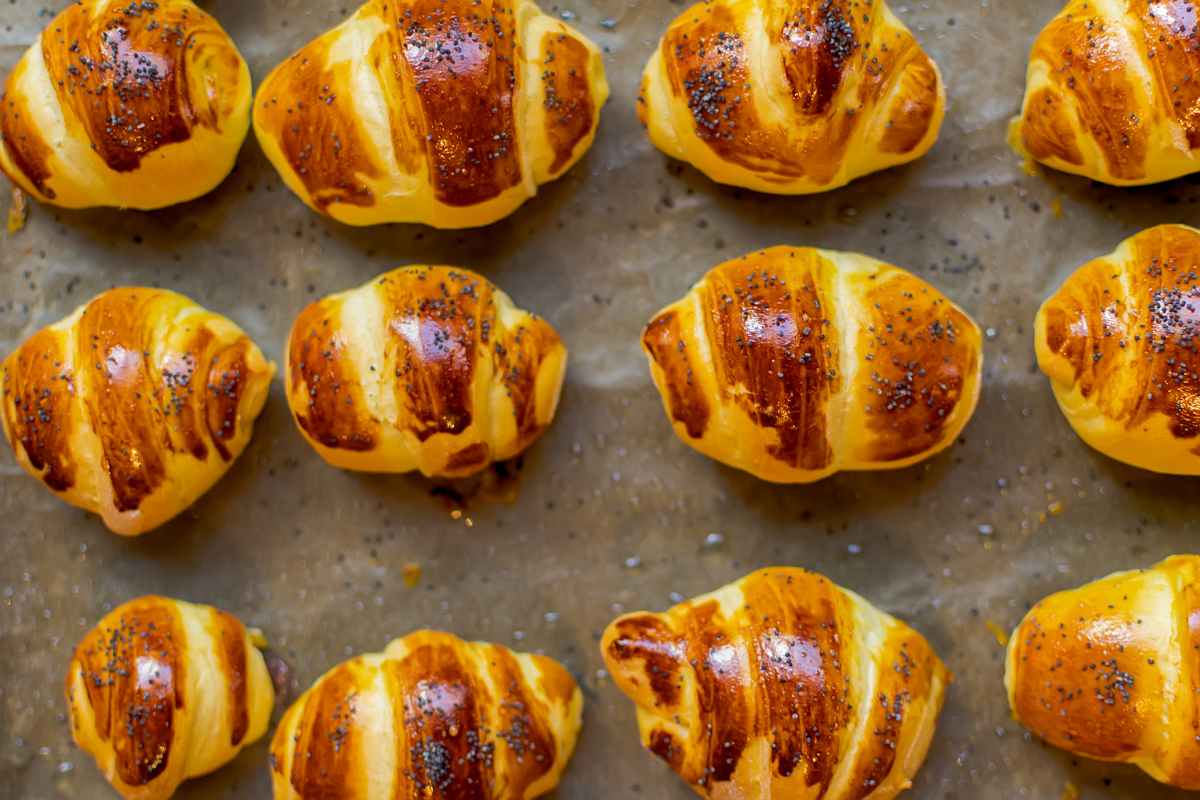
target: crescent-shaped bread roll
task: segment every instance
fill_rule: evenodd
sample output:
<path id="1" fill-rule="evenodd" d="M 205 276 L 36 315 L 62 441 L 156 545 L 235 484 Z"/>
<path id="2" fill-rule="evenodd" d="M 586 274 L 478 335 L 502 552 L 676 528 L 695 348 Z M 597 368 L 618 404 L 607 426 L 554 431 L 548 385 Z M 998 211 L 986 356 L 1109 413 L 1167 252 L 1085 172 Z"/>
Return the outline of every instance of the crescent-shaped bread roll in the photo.
<path id="1" fill-rule="evenodd" d="M 642 743 L 671 766 L 699 795 L 716 800 L 772 800 L 779 797 L 818 800 L 888 800 L 909 787 L 929 748 L 950 676 L 926 640 L 909 627 L 819 575 L 790 567 L 759 571 L 713 593 L 689 600 L 662 614 L 640 612 L 619 617 L 606 629 L 601 646 L 607 668 L 621 690 L 636 703 Z"/>
<path id="2" fill-rule="evenodd" d="M 529 447 L 546 429 L 554 417 L 566 369 L 567 352 L 557 333 L 546 321 L 515 306 L 507 295 L 477 273 L 453 267 L 410 266 L 394 270 L 356 289 L 322 299 L 306 308 L 294 323 L 289 340 L 286 382 L 289 404 L 302 434 L 326 461 L 335 466 L 358 471 L 399 473 L 419 470 L 426 476 L 458 477 L 473 474 L 495 461 L 512 459 Z"/>
<path id="3" fill-rule="evenodd" d="M 1018 721 L 1048 743 L 1088 759 L 1135 764 L 1158 781 L 1191 790 L 1200 790 L 1200 577 L 1200 555 L 1173 556 L 1149 570 L 1123 572 L 1044 599 L 1034 607 L 1010 637 L 1005 680 L 1011 707 Z"/>
<path id="4" fill-rule="evenodd" d="M 1197 348 L 1200 331 L 1200 231 L 1175 224 L 1148 229 L 1123 242 L 1114 253 L 1083 265 L 1043 305 L 1036 318 L 1035 341 L 1038 363 L 1050 381 L 1060 407 L 1077 434 L 1092 447 L 1117 460 L 1155 472 L 1200 476 L 1200 352 Z"/>
<path id="5" fill-rule="evenodd" d="M 419 631 L 392 642 L 383 653 L 359 656 L 328 671 L 288 710 L 275 734 L 270 753 L 275 800 L 376 800 L 380 798 L 471 798 L 475 800 L 530 800 L 556 788 L 573 752 L 581 726 L 582 695 L 573 678 L 560 663 L 544 656 L 515 653 L 500 645 L 467 642 L 445 633 Z"/>
<path id="6" fill-rule="evenodd" d="M 1198 13 L 1191 0 L 1071 0 L 1037 37 L 1032 49 L 1022 112 L 1010 126 L 1010 140 L 1017 153 L 1055 169 L 1122 186 L 1150 184 L 1169 180 L 1200 170 L 1200 83 L 1194 79 L 1200 67 Z"/>
<path id="7" fill-rule="evenodd" d="M 637 110 L 654 144 L 667 155 L 690 163 L 717 182 L 778 194 L 806 194 L 836 189 L 861 176 L 920 158 L 934 145 L 945 113 L 945 90 L 937 66 L 883 0 L 707 0 L 684 11 L 672 23 L 645 68 Z"/>
<path id="8" fill-rule="evenodd" d="M 151 595 L 124 604 L 106 616 L 78 645 L 65 682 L 73 736 L 78 746 L 93 757 L 109 782 L 126 800 L 165 800 L 186 780 L 220 769 L 266 733 L 276 695 L 261 651 L 261 634 L 248 631 L 235 617 L 211 607 Z"/>
<path id="9" fill-rule="evenodd" d="M 562 176 L 590 147 L 609 91 L 598 47 L 572 27 L 541 12 L 532 0 L 370 0 L 340 26 L 319 37 L 274 70 L 263 83 L 255 100 L 254 125 L 260 144 L 289 187 L 312 209 L 352 226 L 415 221 L 444 229 L 483 226 L 509 215 L 537 192 L 538 186 Z"/>
<path id="10" fill-rule="evenodd" d="M 933 287 L 904 270 L 861 255 L 804 248 L 776 247 L 727 262 L 711 270 L 684 298 L 657 314 L 642 336 L 653 376 L 678 437 L 701 453 L 770 481 L 789 484 L 815 481 L 839 471 L 902 468 L 927 458 L 951 445 L 973 414 L 981 388 L 982 333 L 968 316 Z"/>
<path id="11" fill-rule="evenodd" d="M 71 3 L 50 23 L 9 75 L 0 104 L 0 167 L 18 186 L 41 201 L 68 208 L 103 206 L 152 210 L 187 201 L 213 190 L 230 172 L 249 129 L 252 80 L 247 66 L 232 40 L 215 19 L 188 0 L 131 3 L 126 0 L 81 0 Z"/>
<path id="12" fill-rule="evenodd" d="M 119 288 L 103 293 L 65 319 L 34 334 L 3 362 L 0 372 L 0 422 L 21 466 L 67 502 L 99 515 L 113 532 L 135 536 L 152 530 L 186 509 L 223 476 L 250 440 L 254 421 L 266 401 L 275 368 L 237 325 L 174 292 L 148 288 Z"/>

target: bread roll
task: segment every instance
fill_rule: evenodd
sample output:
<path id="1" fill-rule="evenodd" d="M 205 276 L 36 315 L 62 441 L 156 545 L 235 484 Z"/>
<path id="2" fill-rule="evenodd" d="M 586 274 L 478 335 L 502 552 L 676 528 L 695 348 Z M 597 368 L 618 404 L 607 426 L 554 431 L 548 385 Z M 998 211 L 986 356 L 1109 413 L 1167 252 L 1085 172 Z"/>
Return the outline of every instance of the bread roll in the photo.
<path id="1" fill-rule="evenodd" d="M 1060 592 L 1042 600 L 1028 614 L 1010 638 L 1005 682 L 1013 713 L 1022 724 L 1049 743 L 1081 757 L 1136 765 L 1160 782 L 1191 790 L 1200 790 L 1200 695 L 1200 555 L 1170 557 L 1151 569 L 1119 573 L 1072 590 Z"/>
<path id="2" fill-rule="evenodd" d="M 544 184 L 563 175 L 591 146 L 608 89 L 599 49 L 575 29 L 541 12 L 532 0 L 370 0 L 340 26 L 319 37 L 274 70 L 259 88 L 253 120 L 260 144 L 289 187 L 312 209 L 352 226 L 415 221 L 444 229 L 487 225 L 511 214 Z"/>
<path id="3" fill-rule="evenodd" d="M 288 710 L 275 734 L 270 754 L 275 800 L 375 800 L 379 798 L 471 798 L 475 800 L 530 800 L 555 789 L 573 752 L 581 725 L 582 695 L 574 680 L 560 664 L 544 656 L 517 654 L 499 645 L 465 642 L 448 634 L 421 630 L 391 643 L 383 653 L 364 655 L 341 664 L 324 675 Z"/>
<path id="4" fill-rule="evenodd" d="M 164 800 L 172 795 L 184 780 L 203 775 L 222 767 L 266 733 L 274 703 L 274 688 L 261 651 L 261 635 L 249 632 L 235 617 L 211 607 L 151 595 L 126 603 L 106 616 L 77 647 L 67 675 L 66 690 L 72 733 L 78 746 L 93 757 L 109 782 L 126 800 Z"/>
<path id="5" fill-rule="evenodd" d="M 162 0 L 130 3 L 126 0 L 81 0 L 69 4 L 46 28 L 9 75 L 0 104 L 0 169 L 21 188 L 41 201 L 68 208 L 104 206 L 150 210 L 187 201 L 212 191 L 230 172 L 250 126 L 251 83 L 248 67 L 231 39 L 215 19 L 188 0 Z"/>
<path id="6" fill-rule="evenodd" d="M 644 70 L 638 111 L 653 143 L 670 157 L 689 162 L 717 182 L 778 194 L 807 194 L 835 189 L 861 176 L 920 158 L 934 145 L 945 113 L 945 89 L 937 66 L 883 0 L 706 0 L 684 11 L 671 24 Z"/>
<path id="7" fill-rule="evenodd" d="M 1009 130 L 1013 147 L 1027 159 L 1102 182 L 1122 186 L 1150 184 L 1169 180 L 1200 170 L 1200 82 L 1196 82 L 1197 12 L 1191 0 L 1120 2 L 1071 0 L 1037 37 L 1031 53 L 1023 108 Z"/>
<path id="8" fill-rule="evenodd" d="M 117 288 L 101 294 L 67 318 L 34 334 L 3 362 L 0 372 L 0 422 L 21 466 L 67 502 L 101 516 L 112 532 L 133 536 L 152 530 L 186 509 L 222 477 L 250 441 L 254 421 L 264 405 L 275 368 L 238 326 L 175 292 L 148 288 Z"/>
<path id="9" fill-rule="evenodd" d="M 427 476 L 455 477 L 473 474 L 495 461 L 513 459 L 542 435 L 554 417 L 566 368 L 567 351 L 553 328 L 546 321 L 515 307 L 509 297 L 480 275 L 460 268 L 414 266 L 394 270 L 356 289 L 327 297 L 309 306 L 294 323 L 289 341 L 286 383 L 290 407 L 302 433 L 323 458 L 334 466 L 358 471 L 399 473 L 419 470 Z"/>
<path id="10" fill-rule="evenodd" d="M 803 248 L 775 247 L 728 262 L 711 270 L 684 298 L 661 311 L 646 328 L 642 343 L 674 430 L 684 442 L 715 459 L 776 483 L 813 482 L 839 471 L 901 468 L 930 457 L 953 444 L 976 408 L 981 382 L 982 336 L 974 322 L 936 289 L 906 271 L 861 255 Z"/>
<path id="11" fill-rule="evenodd" d="M 1077 434 L 1092 447 L 1117 460 L 1158 473 L 1200 475 L 1200 359 L 1196 338 L 1200 328 L 1200 231 L 1176 224 L 1146 230 L 1123 242 L 1115 252 L 1084 265 L 1040 308 L 1035 325 L 1035 344 L 1039 366 L 1048 377 L 1060 407 Z"/>
<path id="12" fill-rule="evenodd" d="M 791 567 L 761 570 L 715 592 L 692 599 L 661 614 L 640 612 L 623 616 L 607 627 L 601 646 L 607 667 L 616 683 L 635 703 L 643 745 L 670 765 L 700 796 L 717 800 L 776 800 L 783 797 L 816 800 L 888 800 L 908 788 L 926 756 L 950 677 L 928 642 L 912 629 L 821 576 Z"/>

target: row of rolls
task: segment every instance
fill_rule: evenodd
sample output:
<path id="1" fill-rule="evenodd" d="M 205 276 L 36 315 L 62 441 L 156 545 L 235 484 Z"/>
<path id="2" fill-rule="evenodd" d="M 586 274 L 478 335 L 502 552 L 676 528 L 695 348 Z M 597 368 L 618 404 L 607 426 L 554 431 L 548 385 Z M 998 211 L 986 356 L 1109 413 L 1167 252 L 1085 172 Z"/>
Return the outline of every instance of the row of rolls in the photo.
<path id="1" fill-rule="evenodd" d="M 703 797 L 719 800 L 765 800 L 799 796 L 819 800 L 889 800 L 910 787 L 927 754 L 952 676 L 922 634 L 821 575 L 796 568 L 770 568 L 660 613 L 640 612 L 620 616 L 602 634 L 601 653 L 613 682 L 635 703 L 641 742 Z M 270 772 L 275 800 L 395 798 L 529 800 L 555 789 L 575 748 L 582 724 L 583 696 L 571 673 L 554 659 L 432 631 L 418 631 L 391 642 L 382 652 L 356 656 L 325 673 L 282 716 L 270 745 Z M 1080 756 L 1137 765 L 1160 782 L 1200 790 L 1200 705 L 1196 689 L 1200 675 L 1200 556 L 1181 554 L 1146 570 L 1123 572 L 1046 598 L 1035 605 L 1009 638 L 1004 681 L 1013 716 L 1043 740 Z M 66 676 L 66 694 L 74 738 L 127 800 L 166 800 L 184 780 L 210 773 L 266 734 L 278 692 L 261 633 L 216 608 L 160 597 L 143 597 L 111 611 L 78 645 Z"/>
<path id="2" fill-rule="evenodd" d="M 721 264 L 647 324 L 641 342 L 668 418 L 679 438 L 705 455 L 773 483 L 808 483 L 844 470 L 898 469 L 929 458 L 954 444 L 976 409 L 983 380 L 983 337 L 976 323 L 937 289 L 905 270 L 859 254 L 776 246 Z M 110 529 L 125 536 L 149 532 L 183 511 L 218 481 L 248 444 L 276 368 L 236 324 L 167 289 L 119 288 L 107 291 L 26 341 L 0 365 L 0 422 L 21 466 L 64 500 L 99 515 Z M 567 348 L 549 322 L 516 306 L 506 294 L 477 273 L 454 267 L 412 266 L 391 271 L 355 289 L 317 300 L 297 316 L 285 347 L 284 389 L 296 426 L 309 443 L 329 464 L 348 470 L 461 478 L 523 453 L 549 427 L 556 413 L 567 364 Z M 1146 230 L 1078 269 L 1041 307 L 1034 326 L 1037 358 L 1067 419 L 1084 441 L 1112 458 L 1161 474 L 1200 475 L 1200 230 L 1170 224 Z"/>
<path id="3" fill-rule="evenodd" d="M 159 208 L 207 194 L 228 175 L 252 123 L 263 150 L 291 190 L 315 211 L 351 225 L 415 221 L 448 229 L 485 225 L 511 214 L 543 184 L 562 176 L 591 146 L 609 91 L 600 49 L 567 23 L 542 12 L 531 0 L 372 0 L 274 69 L 253 94 L 248 66 L 219 22 L 188 0 L 73 2 L 48 26 L 11 73 L 0 101 L 0 170 L 40 201 L 67 207 Z M 781 195 L 832 190 L 866 174 L 915 160 L 932 148 L 946 113 L 946 90 L 939 68 L 883 0 L 709 0 L 685 10 L 670 24 L 644 69 L 636 110 L 655 146 L 723 183 Z M 1192 80 L 1198 20 L 1189 2 L 1101 3 L 1071 0 L 1037 37 L 1030 58 L 1024 102 L 1009 135 L 1014 148 L 1028 160 L 1116 185 L 1154 184 L 1200 170 L 1200 84 Z"/>

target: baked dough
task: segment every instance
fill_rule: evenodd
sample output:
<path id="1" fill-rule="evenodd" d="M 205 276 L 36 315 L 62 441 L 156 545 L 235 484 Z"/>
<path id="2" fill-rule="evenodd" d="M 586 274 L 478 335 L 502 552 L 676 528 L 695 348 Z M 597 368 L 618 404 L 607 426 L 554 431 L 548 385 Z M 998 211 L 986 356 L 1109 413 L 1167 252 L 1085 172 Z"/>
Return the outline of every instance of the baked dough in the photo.
<path id="1" fill-rule="evenodd" d="M 1119 186 L 1142 185 L 1166 181 L 1200 170 L 1200 96 L 1197 12 L 1191 0 L 1071 0 L 1039 35 L 1031 52 L 1023 109 L 1010 128 L 1010 141 L 1019 154 L 1053 168 Z"/>
<path id="2" fill-rule="evenodd" d="M 774 800 L 781 797 L 820 800 L 888 800 L 908 788 L 927 754 L 950 677 L 928 642 L 912 629 L 821 576 L 798 568 L 763 569 L 713 593 L 689 600 L 662 614 L 640 612 L 623 616 L 608 626 L 600 646 L 614 681 L 635 703 L 643 745 L 670 765 L 700 796 L 717 800 Z"/>
<path id="3" fill-rule="evenodd" d="M 934 145 L 945 113 L 945 90 L 938 68 L 884 0 L 708 0 L 692 6 L 673 21 L 644 70 L 638 112 L 654 144 L 667 155 L 690 163 L 717 182 L 778 194 L 807 194 L 835 189 L 861 176 L 918 159 Z"/>
<path id="4" fill-rule="evenodd" d="M 295 322 L 289 339 L 286 384 L 292 413 L 304 437 L 333 466 L 359 471 L 400 473 L 419 470 L 427 476 L 458 477 L 477 472 L 495 461 L 511 459 L 523 452 L 545 431 L 554 417 L 566 369 L 567 350 L 549 323 L 515 306 L 506 294 L 479 275 L 461 268 L 416 266 L 396 269 L 358 288 L 322 299 L 308 307 Z"/>
<path id="5" fill-rule="evenodd" d="M 63 320 L 34 334 L 0 365 L 0 422 L 21 466 L 67 502 L 101 516 L 112 532 L 133 536 L 153 530 L 186 509 L 222 477 L 250 441 L 254 421 L 264 405 L 275 368 L 238 326 L 177 293 L 153 288 L 116 288 L 100 295 Z"/>
<path id="6" fill-rule="evenodd" d="M 775 483 L 813 482 L 842 470 L 898 469 L 930 457 L 951 445 L 973 415 L 981 387 L 982 335 L 975 322 L 933 287 L 904 270 L 862 255 L 804 248 L 776 247 L 727 262 L 711 270 L 684 298 L 661 311 L 646 328 L 642 343 L 674 430 L 684 442 L 711 457 Z"/>
<path id="7" fill-rule="evenodd" d="M 391 643 L 383 653 L 359 656 L 328 671 L 288 710 L 275 734 L 271 750 L 272 780 L 275 800 L 309 800 L 313 798 L 476 798 L 480 800 L 529 800 L 554 790 L 573 752 L 581 726 L 582 695 L 572 676 L 557 662 L 544 656 L 517 654 L 499 645 L 467 642 L 445 633 L 418 631 Z"/>
<path id="8" fill-rule="evenodd" d="M 578 31 L 542 12 L 532 0 L 370 0 L 343 24 L 313 41 L 274 70 L 263 83 L 255 101 L 254 124 L 260 144 L 289 187 L 312 209 L 352 226 L 415 221 L 441 228 L 484 226 L 511 214 L 544 184 L 563 175 L 591 146 L 608 90 L 599 49 Z"/>
<path id="9" fill-rule="evenodd" d="M 1196 688 L 1200 678 L 1200 556 L 1186 555 L 1169 558 L 1149 570 L 1123 572 L 1043 599 L 1029 613 L 1010 638 L 1005 681 L 1013 713 L 1021 723 L 1050 744 L 1086 758 L 1134 764 L 1159 781 L 1190 790 L 1200 790 L 1200 739 L 1197 735 L 1200 701 Z"/>
<path id="10" fill-rule="evenodd" d="M 70 3 L 46 28 L 9 75 L 0 104 L 0 169 L 21 188 L 43 202 L 69 208 L 108 206 L 136 209 L 156 209 L 190 200 L 213 190 L 231 172 L 250 125 L 251 81 L 248 67 L 229 36 L 214 18 L 188 0 L 131 3 L 126 0 L 82 0 Z"/>
<path id="11" fill-rule="evenodd" d="M 1200 354 L 1196 350 L 1200 328 L 1200 231 L 1180 225 L 1164 225 L 1144 231 L 1121 243 L 1115 252 L 1081 266 L 1039 310 L 1034 328 L 1038 364 L 1050 380 L 1057 402 L 1077 434 L 1088 444 L 1111 458 L 1158 473 L 1200 475 Z"/>
<path id="12" fill-rule="evenodd" d="M 266 733 L 274 703 L 274 688 L 261 651 L 261 635 L 248 631 L 235 617 L 211 607 L 151 595 L 126 603 L 108 614 L 77 647 L 66 678 L 66 693 L 72 732 L 78 746 L 93 757 L 109 782 L 126 800 L 164 800 L 172 795 L 184 780 L 204 775 L 225 765 Z"/>

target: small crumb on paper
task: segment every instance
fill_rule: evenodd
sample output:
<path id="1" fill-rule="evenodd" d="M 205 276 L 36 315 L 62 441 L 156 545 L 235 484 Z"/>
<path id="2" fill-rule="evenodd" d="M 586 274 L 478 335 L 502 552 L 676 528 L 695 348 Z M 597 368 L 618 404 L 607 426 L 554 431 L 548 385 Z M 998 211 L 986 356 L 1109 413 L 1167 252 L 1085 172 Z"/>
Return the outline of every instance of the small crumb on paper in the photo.
<path id="1" fill-rule="evenodd" d="M 27 196 L 20 188 L 13 187 L 11 201 L 8 215 L 7 226 L 8 235 L 12 236 L 21 231 L 25 226 L 28 218 L 29 208 Z"/>
<path id="2" fill-rule="evenodd" d="M 407 588 L 411 589 L 416 587 L 420 581 L 422 574 L 422 569 L 419 563 L 412 562 L 404 563 L 403 570 L 403 579 Z"/>
<path id="3" fill-rule="evenodd" d="M 986 620 L 985 625 L 995 638 L 1001 647 L 1007 647 L 1009 640 L 1008 633 L 996 623 L 990 620 Z"/>
<path id="4" fill-rule="evenodd" d="M 1063 789 L 1062 800 L 1079 800 L 1081 795 L 1077 787 L 1072 782 L 1068 781 Z"/>
<path id="5" fill-rule="evenodd" d="M 1061 197 L 1056 196 L 1052 202 L 1051 207 L 1052 212 L 1055 219 L 1062 219 L 1064 215 L 1063 206 Z"/>

